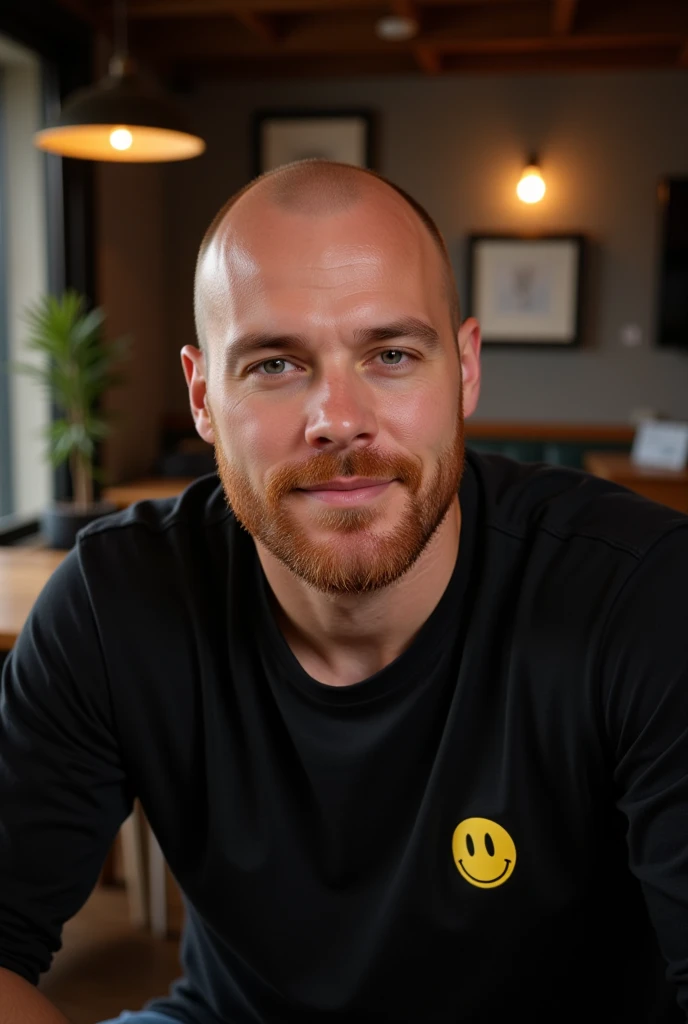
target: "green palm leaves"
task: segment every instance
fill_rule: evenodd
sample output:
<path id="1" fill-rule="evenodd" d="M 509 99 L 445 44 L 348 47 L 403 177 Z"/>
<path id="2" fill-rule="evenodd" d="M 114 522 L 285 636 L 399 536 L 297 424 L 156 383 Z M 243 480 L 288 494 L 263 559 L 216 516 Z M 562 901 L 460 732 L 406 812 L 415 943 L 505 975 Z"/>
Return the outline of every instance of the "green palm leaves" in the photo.
<path id="1" fill-rule="evenodd" d="M 30 376 L 48 390 L 59 414 L 46 431 L 49 458 L 54 467 L 69 460 L 76 504 L 84 507 L 93 501 L 94 460 L 96 444 L 109 434 L 109 425 L 100 408 L 100 400 L 106 391 L 120 382 L 121 377 L 113 372 L 113 367 L 121 361 L 128 347 L 128 338 L 106 343 L 103 330 L 105 315 L 102 309 L 86 310 L 85 298 L 73 291 L 67 291 L 60 298 L 47 294 L 27 309 L 24 317 L 28 327 L 26 348 L 42 357 L 34 363 L 16 363 L 14 369 Z"/>

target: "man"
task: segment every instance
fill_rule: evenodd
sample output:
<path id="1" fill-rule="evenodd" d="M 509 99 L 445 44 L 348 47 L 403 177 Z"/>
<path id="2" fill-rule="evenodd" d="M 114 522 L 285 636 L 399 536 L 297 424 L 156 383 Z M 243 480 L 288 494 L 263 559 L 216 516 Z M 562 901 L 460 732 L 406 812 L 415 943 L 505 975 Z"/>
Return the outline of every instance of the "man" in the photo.
<path id="1" fill-rule="evenodd" d="M 478 323 L 461 319 L 446 249 L 428 215 L 398 190 L 366 171 L 310 160 L 264 176 L 221 211 L 203 242 L 195 281 L 199 348 L 185 346 L 182 357 L 196 429 L 215 449 L 220 479 L 202 478 L 176 501 L 146 502 L 90 527 L 40 598 L 4 672 L 0 760 L 0 1024 L 63 1022 L 32 987 L 58 944 L 61 924 L 83 904 L 134 794 L 139 796 L 188 903 L 182 977 L 169 996 L 120 1019 L 136 1024 L 276 1024 L 280 1022 L 452 1022 L 488 1024 L 521 1016 L 533 1022 L 602 1021 L 644 1024 L 685 1019 L 688 1001 L 688 632 L 685 627 L 688 519 L 584 474 L 464 453 L 464 418 L 475 410 L 480 384 Z"/>

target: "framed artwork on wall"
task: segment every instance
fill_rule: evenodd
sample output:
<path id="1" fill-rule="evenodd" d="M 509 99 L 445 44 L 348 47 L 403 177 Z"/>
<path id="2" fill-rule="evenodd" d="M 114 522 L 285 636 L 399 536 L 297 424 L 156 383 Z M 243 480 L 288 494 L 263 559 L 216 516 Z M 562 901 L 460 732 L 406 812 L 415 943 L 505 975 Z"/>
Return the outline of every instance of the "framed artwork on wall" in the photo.
<path id="1" fill-rule="evenodd" d="M 468 239 L 468 285 L 467 292 L 470 315 L 476 316 L 481 326 L 483 342 L 489 345 L 567 347 L 580 343 L 581 282 L 585 238 L 581 235 L 554 235 L 532 236 L 473 234 Z"/>
<path id="2" fill-rule="evenodd" d="M 331 111 L 293 110 L 260 112 L 254 116 L 254 176 L 288 163 L 302 159 L 317 158 L 332 160 L 368 168 L 373 167 L 373 116 L 369 110 L 339 110 Z"/>
<path id="3" fill-rule="evenodd" d="M 688 177 L 664 179 L 659 185 L 660 223 L 660 259 L 657 308 L 658 319 L 657 330 L 657 345 L 688 350 Z"/>

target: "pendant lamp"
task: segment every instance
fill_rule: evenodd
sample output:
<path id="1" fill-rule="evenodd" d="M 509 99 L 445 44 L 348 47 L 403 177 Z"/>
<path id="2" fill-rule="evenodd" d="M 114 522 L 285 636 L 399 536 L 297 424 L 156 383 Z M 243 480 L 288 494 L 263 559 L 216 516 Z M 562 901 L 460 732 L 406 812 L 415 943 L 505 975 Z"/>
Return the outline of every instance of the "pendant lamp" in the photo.
<path id="1" fill-rule="evenodd" d="M 188 159 L 200 155 L 206 149 L 204 140 L 191 131 L 182 112 L 161 91 L 141 78 L 133 61 L 127 54 L 125 3 L 121 0 L 115 11 L 115 53 L 109 65 L 109 74 L 95 86 L 79 90 L 67 98 L 55 123 L 35 134 L 34 143 L 39 149 L 64 156 L 89 160 L 119 162 L 164 162 Z"/>

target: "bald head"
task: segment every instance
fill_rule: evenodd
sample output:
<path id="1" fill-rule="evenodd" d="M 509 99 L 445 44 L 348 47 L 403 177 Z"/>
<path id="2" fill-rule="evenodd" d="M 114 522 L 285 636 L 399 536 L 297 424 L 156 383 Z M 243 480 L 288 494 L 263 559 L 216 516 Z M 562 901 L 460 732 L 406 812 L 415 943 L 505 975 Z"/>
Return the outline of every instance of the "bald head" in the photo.
<path id="1" fill-rule="evenodd" d="M 419 234 L 419 245 L 429 240 L 434 251 L 454 333 L 458 331 L 460 320 L 459 300 L 446 244 L 434 221 L 424 208 L 403 190 L 371 171 L 345 164 L 321 160 L 305 160 L 278 168 L 259 177 L 230 198 L 214 218 L 203 239 L 196 264 L 194 303 L 197 336 L 201 347 L 207 353 L 208 328 L 232 300 L 226 290 L 231 287 L 231 275 L 224 274 L 224 250 L 229 246 L 240 252 L 247 227 L 258 214 L 268 212 L 291 214 L 317 222 L 359 209 L 365 204 L 372 204 L 372 208 L 384 207 L 413 222 Z"/>

